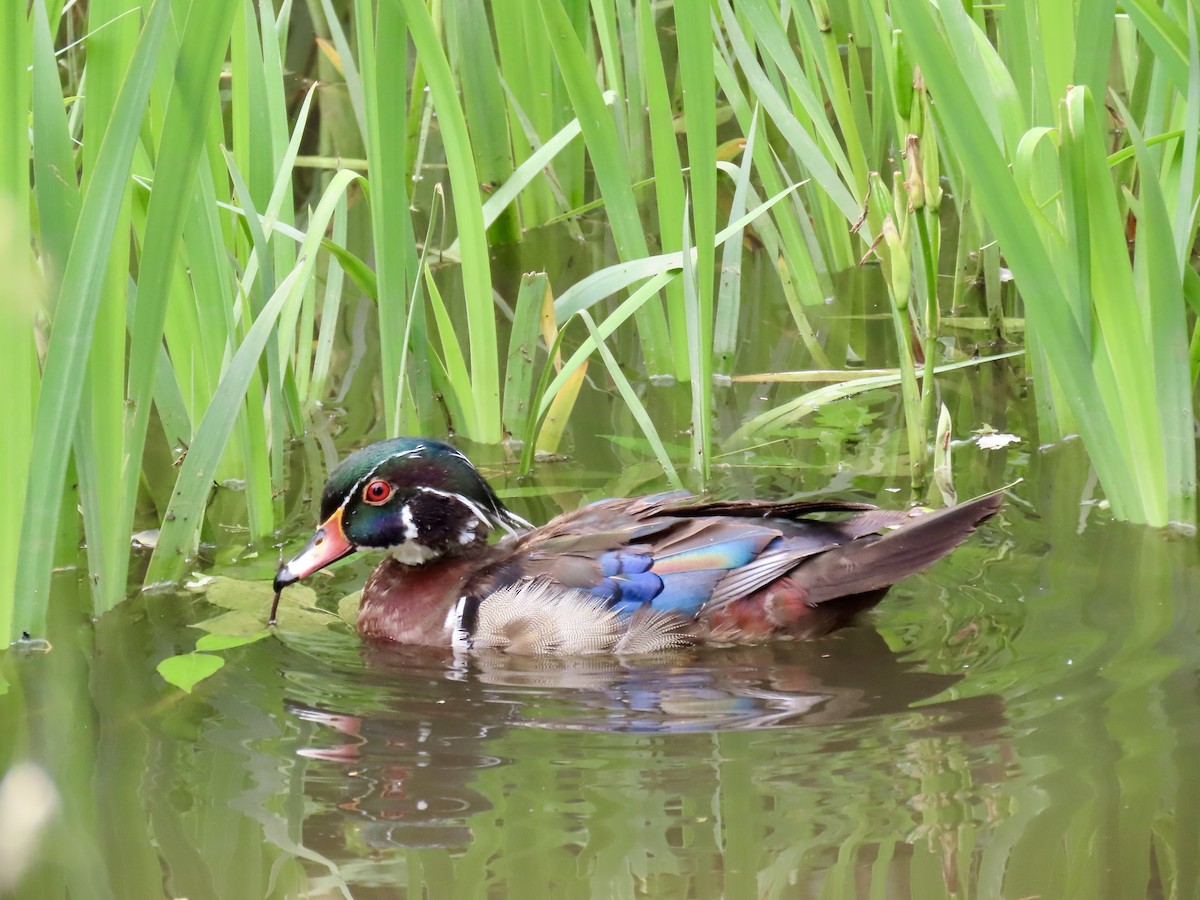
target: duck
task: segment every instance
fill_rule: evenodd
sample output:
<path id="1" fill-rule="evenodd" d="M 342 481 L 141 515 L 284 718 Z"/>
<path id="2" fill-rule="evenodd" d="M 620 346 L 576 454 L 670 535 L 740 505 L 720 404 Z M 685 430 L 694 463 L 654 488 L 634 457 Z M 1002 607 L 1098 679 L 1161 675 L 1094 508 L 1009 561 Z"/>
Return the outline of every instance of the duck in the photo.
<path id="1" fill-rule="evenodd" d="M 536 527 L 506 507 L 470 460 L 450 443 L 423 437 L 396 437 L 354 451 L 331 472 L 320 499 L 320 524 L 305 546 L 277 569 L 272 624 L 283 589 L 358 551 L 379 550 L 386 554 L 363 586 L 356 626 L 363 639 L 472 651 L 495 651 L 526 655 L 623 654 L 652 653 L 696 644 L 741 644 L 820 637 L 854 622 L 859 614 L 875 606 L 895 583 L 928 567 L 951 552 L 1003 507 L 1003 490 L 939 510 L 891 510 L 844 499 L 737 500 L 707 499 L 681 491 L 599 500 Z"/>

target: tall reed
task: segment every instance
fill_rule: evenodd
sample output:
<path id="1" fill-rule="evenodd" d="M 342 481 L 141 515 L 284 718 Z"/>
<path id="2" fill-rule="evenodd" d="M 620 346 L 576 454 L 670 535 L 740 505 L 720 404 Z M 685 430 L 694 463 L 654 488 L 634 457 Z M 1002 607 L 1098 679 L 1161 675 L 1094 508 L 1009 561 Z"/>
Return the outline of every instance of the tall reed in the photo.
<path id="1" fill-rule="evenodd" d="M 1199 283 L 1190 265 L 1197 224 L 1200 46 L 1194 14 L 1181 5 L 1093 3 L 1057 15 L 1032 7 L 890 4 L 885 0 L 696 2 L 513 0 L 501 16 L 475 0 L 457 6 L 408 0 L 266 4 L 243 0 L 58 3 L 36 0 L 0 12 L 0 192 L 0 252 L 6 265 L 3 341 L 7 439 L 0 451 L 0 484 L 22 514 L 0 526 L 0 642 L 44 628 L 51 568 L 84 534 L 96 613 L 125 595 L 132 531 L 162 522 L 148 580 L 176 578 L 214 523 L 206 514 L 215 490 L 237 508 L 250 540 L 270 537 L 281 524 L 285 448 L 341 389 L 339 333 L 363 296 L 379 324 L 366 359 L 388 431 L 454 433 L 521 451 L 522 465 L 563 440 L 586 372 L 614 387 L 670 477 L 702 487 L 717 443 L 784 430 L 821 403 L 865 389 L 849 382 L 800 395 L 782 387 L 771 408 L 719 429 L 712 379 L 739 374 L 739 349 L 757 336 L 741 312 L 740 262 L 752 239 L 770 256 L 797 336 L 820 368 L 846 350 L 819 340 L 808 311 L 829 296 L 837 271 L 880 264 L 892 298 L 914 476 L 928 465 L 936 377 L 964 348 L 942 317 L 963 300 L 969 265 L 985 279 L 986 320 L 998 340 L 1024 311 L 1043 439 L 1080 432 L 1117 516 L 1157 524 L 1195 521 L 1194 384 L 1200 368 Z M 582 237 L 581 214 L 600 224 L 619 262 L 508 289 L 493 273 L 493 253 L 551 221 Z M 673 456 L 633 371 L 689 384 L 690 454 Z M 948 217 L 959 223 L 954 271 L 939 261 Z M 437 183 L 449 192 L 447 223 L 430 230 Z M 1016 293 L 1001 294 L 1001 263 L 1014 274 Z"/>

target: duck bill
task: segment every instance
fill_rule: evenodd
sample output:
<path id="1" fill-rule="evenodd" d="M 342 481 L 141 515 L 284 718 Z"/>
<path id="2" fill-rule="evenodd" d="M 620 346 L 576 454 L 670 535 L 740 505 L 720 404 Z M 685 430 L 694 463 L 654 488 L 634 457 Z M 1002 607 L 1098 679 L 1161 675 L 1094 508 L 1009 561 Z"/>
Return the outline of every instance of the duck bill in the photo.
<path id="1" fill-rule="evenodd" d="M 274 589 L 277 591 L 306 577 L 316 571 L 354 552 L 356 548 L 346 537 L 342 523 L 343 509 L 339 509 L 320 526 L 302 551 L 279 568 L 274 579 Z"/>

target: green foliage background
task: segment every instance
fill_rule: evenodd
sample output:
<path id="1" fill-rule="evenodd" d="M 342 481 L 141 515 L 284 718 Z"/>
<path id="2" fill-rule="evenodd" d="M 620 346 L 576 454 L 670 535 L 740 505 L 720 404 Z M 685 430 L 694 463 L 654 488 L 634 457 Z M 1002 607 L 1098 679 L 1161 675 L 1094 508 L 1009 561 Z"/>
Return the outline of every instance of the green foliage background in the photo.
<path id="1" fill-rule="evenodd" d="M 774 262 L 797 333 L 821 369 L 829 352 L 809 327 L 805 308 L 830 294 L 833 274 L 865 261 L 882 266 L 892 298 L 901 370 L 885 377 L 904 394 L 914 482 L 925 478 L 936 366 L 969 358 L 975 348 L 947 338 L 941 316 L 959 310 L 971 283 L 983 281 L 982 338 L 1003 344 L 1022 332 L 1039 404 L 1039 441 L 1080 433 L 1116 516 L 1155 525 L 1195 521 L 1195 383 L 1200 364 L 1200 284 L 1192 265 L 1199 204 L 1200 60 L 1196 0 L 984 5 L 873 0 L 678 0 L 512 0 L 503 4 L 409 0 L 95 0 L 4 3 L 0 17 L 0 258 L 5 272 L 0 339 L 6 436 L 0 443 L 0 482 L 10 514 L 0 521 L 0 647 L 21 631 L 44 631 L 54 561 L 85 539 L 97 613 L 127 593 L 129 534 L 143 521 L 163 523 L 147 581 L 174 580 L 199 539 L 214 480 L 242 482 L 250 538 L 270 536 L 281 521 L 285 447 L 341 383 L 346 300 L 364 294 L 377 305 L 373 380 L 388 432 L 447 433 L 508 445 L 528 469 L 535 449 L 557 447 L 589 358 L 618 391 L 670 478 L 705 483 L 715 442 L 753 444 L 854 388 L 851 384 L 721 429 L 712 416 L 713 376 L 739 375 L 737 347 L 755 338 L 741 316 L 740 255 L 751 235 Z M 550 222 L 578 233 L 583 214 L 602 218 L 619 261 L 565 285 L 531 274 L 515 297 L 494 297 L 492 254 Z M 639 399 L 645 380 L 628 372 L 689 382 L 693 398 L 690 450 L 674 458 Z"/>

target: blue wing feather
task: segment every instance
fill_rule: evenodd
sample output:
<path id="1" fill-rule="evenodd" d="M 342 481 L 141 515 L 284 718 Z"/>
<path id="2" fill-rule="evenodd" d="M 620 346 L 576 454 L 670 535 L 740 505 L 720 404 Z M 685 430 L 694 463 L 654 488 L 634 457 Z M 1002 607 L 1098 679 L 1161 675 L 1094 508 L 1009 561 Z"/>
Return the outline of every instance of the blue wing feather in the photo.
<path id="1" fill-rule="evenodd" d="M 717 584 L 727 573 L 727 569 L 706 569 L 674 573 L 662 577 L 662 591 L 651 602 L 652 608 L 658 611 L 672 612 L 685 617 L 694 616 L 708 600 Z"/>
<path id="2" fill-rule="evenodd" d="M 597 561 L 603 577 L 601 582 L 590 589 L 592 594 L 605 600 L 620 614 L 629 615 L 647 604 L 656 611 L 673 613 L 685 617 L 694 617 L 710 598 L 720 582 L 733 570 L 748 565 L 769 545 L 779 540 L 777 532 L 763 528 L 742 529 L 739 534 L 720 540 L 694 544 L 657 557 L 628 548 L 610 551 L 601 555 Z"/>

